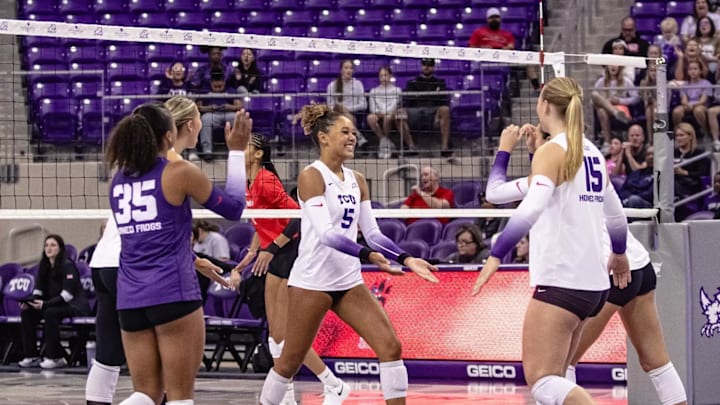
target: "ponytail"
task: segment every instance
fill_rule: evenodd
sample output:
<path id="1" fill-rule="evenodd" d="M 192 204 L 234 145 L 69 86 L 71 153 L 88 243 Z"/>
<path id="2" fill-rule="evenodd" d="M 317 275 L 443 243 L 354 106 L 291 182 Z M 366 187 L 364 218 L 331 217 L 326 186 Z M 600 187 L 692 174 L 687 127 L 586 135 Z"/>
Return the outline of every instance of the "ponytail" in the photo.
<path id="1" fill-rule="evenodd" d="M 106 159 L 109 166 L 118 168 L 129 174 L 140 174 L 145 173 L 151 169 L 154 164 L 156 157 L 159 155 L 160 149 L 151 127 L 146 118 L 140 115 L 133 114 L 122 119 L 113 130 L 106 153 Z"/>
<path id="2" fill-rule="evenodd" d="M 565 180 L 570 180 L 574 178 L 583 161 L 583 142 L 584 136 L 583 132 L 584 126 L 584 122 L 582 100 L 580 94 L 573 94 L 571 97 L 565 113 L 566 123 L 567 151 L 566 151 L 564 172 Z"/>

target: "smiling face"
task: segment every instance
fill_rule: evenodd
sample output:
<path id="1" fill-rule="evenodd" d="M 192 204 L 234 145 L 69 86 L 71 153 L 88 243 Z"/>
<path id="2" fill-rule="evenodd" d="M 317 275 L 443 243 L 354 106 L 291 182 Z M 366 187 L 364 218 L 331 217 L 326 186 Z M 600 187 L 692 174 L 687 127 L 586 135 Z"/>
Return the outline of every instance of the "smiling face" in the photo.
<path id="1" fill-rule="evenodd" d="M 428 166 L 423 168 L 421 172 L 420 185 L 421 189 L 426 192 L 433 192 L 437 189 L 439 179 L 435 172 L 432 168 Z"/>
<path id="2" fill-rule="evenodd" d="M 707 0 L 696 0 L 695 3 L 695 10 L 697 17 L 702 17 L 707 15 L 709 11 L 709 8 Z"/>
<path id="3" fill-rule="evenodd" d="M 701 35 L 704 37 L 708 37 L 712 36 L 712 27 L 711 25 L 712 23 L 709 17 L 705 16 L 705 17 L 700 18 L 697 24 Z"/>
<path id="4" fill-rule="evenodd" d="M 322 148 L 333 157 L 338 157 L 343 161 L 354 157 L 354 153 L 357 141 L 356 129 L 352 121 L 344 115 L 340 115 L 328 129 L 327 133 L 321 132 L 317 135 Z"/>
<path id="5" fill-rule="evenodd" d="M 185 68 L 183 64 L 179 62 L 174 64 L 171 68 L 171 72 L 172 80 L 175 81 L 181 81 L 184 79 L 185 75 Z"/>

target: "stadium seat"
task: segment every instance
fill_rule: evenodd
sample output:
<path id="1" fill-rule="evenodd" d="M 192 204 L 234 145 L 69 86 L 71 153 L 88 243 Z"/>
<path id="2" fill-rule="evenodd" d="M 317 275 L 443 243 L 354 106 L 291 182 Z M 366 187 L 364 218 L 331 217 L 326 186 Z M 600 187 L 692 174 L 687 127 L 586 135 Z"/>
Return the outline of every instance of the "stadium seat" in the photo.
<path id="1" fill-rule="evenodd" d="M 46 99 L 65 99 L 69 94 L 69 82 L 55 78 L 50 77 L 45 80 L 56 80 L 58 81 L 46 82 L 36 82 L 32 90 L 32 95 L 35 100 Z"/>
<path id="2" fill-rule="evenodd" d="M 415 25 L 392 23 L 394 24 L 387 24 L 383 26 L 379 33 L 379 37 L 384 41 L 391 42 L 408 43 L 416 38 L 416 27 Z"/>
<path id="3" fill-rule="evenodd" d="M 291 78 L 304 79 L 307 71 L 307 61 L 290 61 L 274 60 L 268 64 L 266 72 L 269 77 L 282 78 Z"/>
<path id="4" fill-rule="evenodd" d="M 343 34 L 343 38 L 347 40 L 372 40 L 377 39 L 379 29 L 375 26 L 356 26 L 348 25 Z"/>
<path id="5" fill-rule="evenodd" d="M 164 5 L 164 1 L 158 0 L 130 0 L 128 3 L 128 11 L 134 13 L 141 13 L 162 11 Z"/>
<path id="6" fill-rule="evenodd" d="M 37 116 L 39 117 L 39 125 L 41 140 L 48 143 L 68 143 L 76 140 L 77 123 L 75 105 L 67 99 L 42 99 L 38 104 Z"/>
<path id="7" fill-rule="evenodd" d="M 101 77 L 105 72 L 105 63 L 91 62 L 72 62 L 69 68 L 71 72 L 69 78 L 70 81 L 84 81 L 97 79 Z"/>
<path id="8" fill-rule="evenodd" d="M 461 227 L 470 225 L 474 225 L 475 220 L 471 218 L 458 218 L 446 224 L 443 229 L 441 240 L 448 241 L 455 241 L 455 237 L 457 232 Z M 477 200 L 477 195 L 474 199 Z"/>
<path id="9" fill-rule="evenodd" d="M 336 61 L 324 59 L 317 59 L 309 62 L 307 66 L 307 76 L 326 79 L 329 78 L 335 78 L 339 76 L 341 67 L 340 65 L 341 63 Z"/>
<path id="10" fill-rule="evenodd" d="M 234 0 L 198 0 L 197 5 L 198 9 L 205 12 L 226 11 L 232 10 L 234 7 Z"/>
<path id="11" fill-rule="evenodd" d="M 136 21 L 132 15 L 128 14 L 116 13 L 112 13 L 108 12 L 101 15 L 98 19 L 98 24 L 105 25 L 124 26 L 122 27 L 134 26 Z M 109 0 L 107 1 L 113 1 Z"/>
<path id="12" fill-rule="evenodd" d="M 105 59 L 109 62 L 133 62 L 144 61 L 145 57 L 144 53 L 145 49 L 145 45 L 130 43 L 122 43 L 120 44 L 111 44 L 106 47 L 105 52 Z"/>
<path id="13" fill-rule="evenodd" d="M 198 11 L 189 12 L 181 11 L 174 15 L 171 15 L 169 19 L 177 29 L 194 30 L 202 30 L 208 28 L 209 19 L 209 15 Z"/>
<path id="14" fill-rule="evenodd" d="M 462 182 L 455 184 L 452 188 L 456 204 L 457 206 L 462 205 L 468 202 L 473 200 L 477 200 L 477 197 L 481 190 L 480 184 L 476 181 L 462 181 Z"/>
<path id="15" fill-rule="evenodd" d="M 297 26 L 308 27 L 314 25 L 317 21 L 317 12 L 306 10 L 287 10 L 283 16 L 283 26 L 288 27 Z"/>
<path id="16" fill-rule="evenodd" d="M 111 14 L 120 14 L 128 12 L 128 0 L 95 0 L 93 8 L 95 13 L 99 15 L 108 13 Z"/>
<path id="17" fill-rule="evenodd" d="M 416 8 L 425 9 L 437 6 L 440 1 L 438 0 L 403 0 L 403 7 L 407 9 L 412 9 Z"/>
<path id="18" fill-rule="evenodd" d="M 467 7 L 461 11 L 459 21 L 464 24 L 468 24 L 473 28 L 478 28 L 487 24 L 487 17 L 485 8 L 477 7 Z"/>
<path id="19" fill-rule="evenodd" d="M 679 19 L 683 19 L 689 15 L 692 15 L 694 12 L 694 1 L 671 1 L 667 2 L 666 11 L 668 17 L 674 17 Z"/>
<path id="20" fill-rule="evenodd" d="M 103 111 L 102 106 L 102 100 L 98 99 L 84 99 L 79 103 L 78 114 L 80 139 L 83 143 L 92 144 L 102 144 L 104 139 L 106 141 L 110 134 L 112 127 L 109 119 L 104 119 L 104 114 L 109 116 L 108 112 Z M 104 125 L 104 134 L 103 132 Z"/>
<path id="21" fill-rule="evenodd" d="M 67 48 L 66 53 L 68 63 L 83 62 L 105 62 L 105 50 L 103 47 L 95 45 L 74 45 Z"/>
<path id="22" fill-rule="evenodd" d="M 107 79 L 110 82 L 122 80 L 141 80 L 146 78 L 146 72 L 147 64 L 140 62 L 110 62 L 106 65 Z"/>
<path id="23" fill-rule="evenodd" d="M 457 46 L 467 46 L 470 38 L 472 34 L 478 27 L 473 24 L 464 22 L 455 24 L 453 31 L 453 36 Z"/>
<path id="24" fill-rule="evenodd" d="M 402 8 L 402 0 L 370 0 L 367 8 L 378 9 L 382 9 L 391 10 L 398 9 Z"/>
<path id="25" fill-rule="evenodd" d="M 218 10 L 210 13 L 209 21 L 211 29 L 215 31 L 230 32 L 238 32 L 238 30 L 243 24 L 245 17 L 249 13 L 233 10 Z"/>
<path id="26" fill-rule="evenodd" d="M 144 50 L 144 54 L 147 62 L 160 62 L 169 64 L 182 59 L 183 49 L 181 45 L 163 44 L 149 44 Z"/>
<path id="27" fill-rule="evenodd" d="M 88 80 L 74 81 L 70 83 L 70 95 L 74 98 L 78 99 L 93 98 L 97 98 L 101 97 L 105 90 L 102 83 L 101 79 L 99 78 L 92 78 Z"/>
<path id="28" fill-rule="evenodd" d="M 235 8 L 239 10 L 264 10 L 267 6 L 267 0 L 236 0 L 235 4 Z"/>
<path id="29" fill-rule="evenodd" d="M 441 237 L 443 226 L 439 220 L 432 218 L 423 218 L 412 223 L 407 226 L 404 240 L 408 241 L 417 240 L 421 240 L 430 245 L 435 244 Z"/>
<path id="30" fill-rule="evenodd" d="M 448 25 L 441 24 L 437 25 L 433 24 L 421 24 L 417 27 L 416 34 L 418 42 L 422 43 L 426 43 L 430 41 L 445 41 L 451 38 L 452 34 L 452 26 Z"/>
<path id="31" fill-rule="evenodd" d="M 137 25 L 144 27 L 167 28 L 171 28 L 169 21 L 165 12 L 143 12 L 137 16 Z"/>
<path id="32" fill-rule="evenodd" d="M 359 25 L 383 24 L 389 21 L 390 12 L 385 9 L 360 9 L 355 13 L 354 18 L 354 22 Z"/>
<path id="33" fill-rule="evenodd" d="M 265 28 L 270 29 L 275 26 L 283 24 L 280 16 L 282 15 L 274 11 L 264 11 L 251 11 L 245 20 L 246 30 L 246 34 L 251 32 L 246 28 Z"/>
<path id="34" fill-rule="evenodd" d="M 263 97 L 257 96 L 246 97 L 244 100 L 244 108 L 253 116 L 253 129 L 258 132 L 270 138 L 274 137 L 275 129 L 275 121 L 276 97 Z"/>
<path id="35" fill-rule="evenodd" d="M 23 0 L 17 2 L 19 14 L 20 17 L 29 15 L 30 14 L 52 14 L 57 12 L 58 6 L 57 1 L 53 0 L 40 1 L 28 0 Z"/>
<path id="36" fill-rule="evenodd" d="M 460 17 L 459 9 L 447 7 L 445 3 L 446 0 L 443 0 L 442 8 L 430 8 L 427 12 L 425 17 L 427 25 L 444 24 L 453 24 L 459 21 Z"/>
<path id="37" fill-rule="evenodd" d="M 350 10 L 356 10 L 361 9 L 365 7 L 364 1 L 352 0 L 337 0 L 337 8 L 339 9 Z"/>
<path id="38" fill-rule="evenodd" d="M 384 219 L 379 219 L 377 222 L 380 229 L 383 234 L 395 242 L 399 242 L 404 240 L 406 229 L 406 225 L 401 220 L 389 218 Z"/>
<path id="39" fill-rule="evenodd" d="M 394 9 L 392 13 L 390 14 L 389 19 L 392 23 L 401 24 L 403 23 L 408 24 L 417 24 L 425 22 L 425 15 L 426 11 L 423 9 Z"/>
<path id="40" fill-rule="evenodd" d="M 93 14 L 64 14 L 63 17 L 63 22 L 70 24 L 98 24 L 98 18 Z"/>
<path id="41" fill-rule="evenodd" d="M 31 47 L 24 56 L 28 66 L 41 63 L 66 63 L 66 57 L 64 49 L 57 47 Z"/>
<path id="42" fill-rule="evenodd" d="M 410 255 L 414 257 L 421 258 L 428 258 L 430 249 L 426 241 L 417 239 L 415 240 L 404 240 L 398 243 L 399 247 Z"/>
<path id="43" fill-rule="evenodd" d="M 297 78 L 272 78 L 267 81 L 266 85 L 268 93 L 296 93 L 305 89 L 305 85 L 303 79 Z"/>
<path id="44" fill-rule="evenodd" d="M 357 10 L 340 9 L 338 10 L 323 10 L 317 14 L 317 24 L 320 26 L 339 26 L 344 27 L 350 25 L 356 25 L 353 20 Z M 379 23 L 375 22 L 368 25 L 375 26 Z"/>
<path id="45" fill-rule="evenodd" d="M 56 10 L 57 13 L 63 15 L 70 14 L 85 15 L 93 12 L 93 0 L 66 0 L 58 2 Z M 47 1 L 35 1 L 32 3 L 50 3 Z"/>
<path id="46" fill-rule="evenodd" d="M 457 252 L 457 243 L 453 240 L 443 240 L 438 243 L 432 247 L 430 251 L 429 258 L 432 258 L 442 260 L 454 253 Z"/>

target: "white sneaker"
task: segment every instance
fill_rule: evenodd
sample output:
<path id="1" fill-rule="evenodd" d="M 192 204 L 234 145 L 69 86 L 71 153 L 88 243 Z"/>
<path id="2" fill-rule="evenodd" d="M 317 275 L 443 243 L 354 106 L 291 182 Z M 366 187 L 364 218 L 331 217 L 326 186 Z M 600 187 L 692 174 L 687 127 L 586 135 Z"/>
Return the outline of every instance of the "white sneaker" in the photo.
<path id="1" fill-rule="evenodd" d="M 389 139 L 385 137 L 381 138 L 379 143 L 378 158 L 383 159 L 389 159 L 392 155 L 392 151 L 394 146 L 393 142 Z"/>
<path id="2" fill-rule="evenodd" d="M 715 140 L 713 143 L 713 148 L 714 152 L 720 152 L 720 140 Z"/>
<path id="3" fill-rule="evenodd" d="M 341 380 L 342 384 L 336 387 L 327 385 L 324 386 L 324 398 L 323 405 L 341 405 L 345 399 L 349 396 L 351 390 L 350 386 Z"/>
<path id="4" fill-rule="evenodd" d="M 285 395 L 285 396 L 281 402 L 280 405 L 297 405 L 297 403 L 295 399 L 294 389 L 294 385 L 295 384 L 291 383 L 288 388 L 288 390 Z"/>
<path id="5" fill-rule="evenodd" d="M 19 362 L 18 363 L 19 367 L 24 368 L 37 367 L 41 364 L 41 359 L 38 357 L 35 357 L 31 358 L 25 358 Z"/>
<path id="6" fill-rule="evenodd" d="M 357 145 L 358 147 L 362 147 L 364 145 L 368 142 L 364 135 L 359 131 L 356 132 L 357 141 Z"/>
<path id="7" fill-rule="evenodd" d="M 40 367 L 44 369 L 49 369 L 62 368 L 67 366 L 67 362 L 64 358 L 54 359 L 44 358 L 44 360 L 40 363 Z"/>

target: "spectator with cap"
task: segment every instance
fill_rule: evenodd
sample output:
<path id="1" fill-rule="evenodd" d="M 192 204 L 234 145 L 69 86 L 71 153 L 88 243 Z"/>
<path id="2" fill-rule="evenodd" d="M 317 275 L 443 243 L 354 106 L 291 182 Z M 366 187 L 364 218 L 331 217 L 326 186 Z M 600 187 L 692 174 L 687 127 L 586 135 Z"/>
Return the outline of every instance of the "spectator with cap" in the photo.
<path id="1" fill-rule="evenodd" d="M 431 95 L 427 94 L 412 94 L 414 93 L 445 92 L 447 89 L 445 80 L 438 78 L 434 76 L 435 64 L 435 60 L 430 58 L 425 58 L 420 61 L 422 66 L 421 74 L 407 83 L 405 91 L 411 94 L 404 94 L 403 98 L 407 106 L 408 119 L 410 127 L 424 126 L 422 123 L 433 119 L 433 127 L 440 126 L 441 142 L 441 154 L 444 156 L 451 156 L 453 152 L 449 150 L 449 144 L 451 120 L 450 113 L 448 96 L 445 94 Z"/>
<path id="2" fill-rule="evenodd" d="M 621 31 L 620 35 L 607 41 L 602 48 L 602 53 L 610 54 L 614 53 L 613 48 L 615 41 L 620 40 L 624 41 L 626 47 L 624 54 L 627 56 L 635 56 L 646 57 L 648 52 L 649 42 L 637 36 L 635 21 L 632 17 L 628 16 L 622 20 L 621 27 Z"/>
<path id="3" fill-rule="evenodd" d="M 480 48 L 505 49 L 510 50 L 515 49 L 515 37 L 511 32 L 501 29 L 501 14 L 498 8 L 492 7 L 486 12 L 487 26 L 476 29 L 472 34 L 469 43 L 469 47 Z"/>

